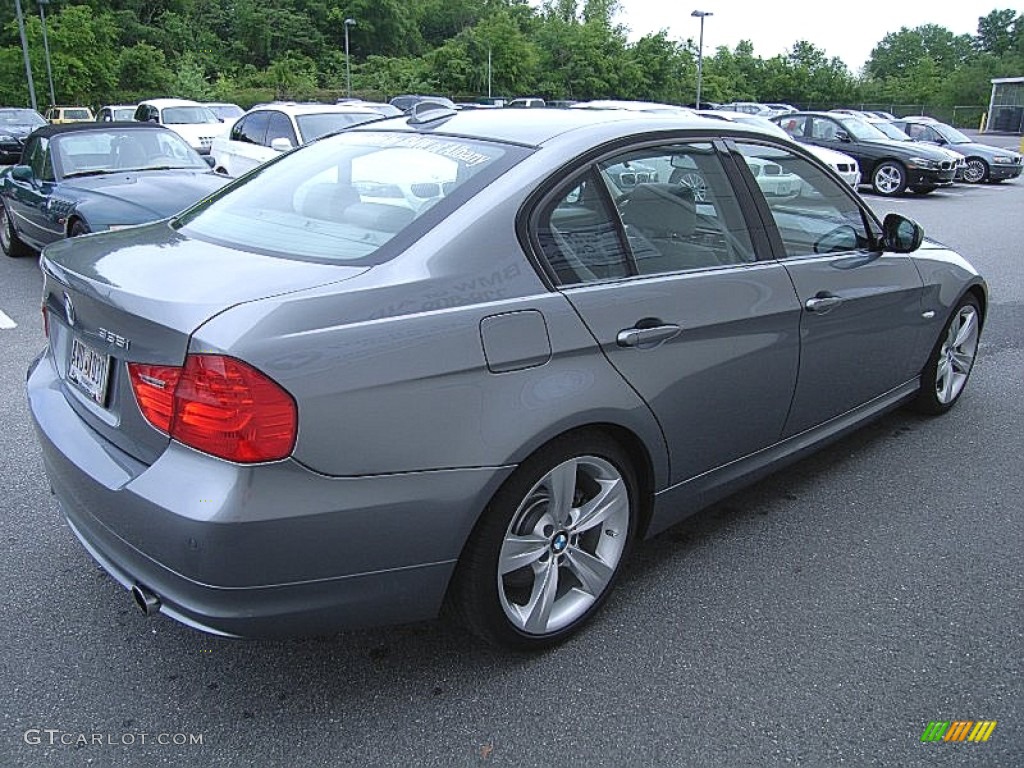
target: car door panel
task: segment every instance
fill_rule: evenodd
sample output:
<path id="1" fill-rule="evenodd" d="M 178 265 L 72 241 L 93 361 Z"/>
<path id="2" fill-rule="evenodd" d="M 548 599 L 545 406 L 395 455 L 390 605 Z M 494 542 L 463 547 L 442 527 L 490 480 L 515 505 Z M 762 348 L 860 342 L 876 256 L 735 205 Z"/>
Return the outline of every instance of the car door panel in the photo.
<path id="1" fill-rule="evenodd" d="M 778 262 L 758 261 L 726 165 L 709 144 L 658 147 L 619 154 L 598 163 L 596 171 L 567 182 L 543 209 L 540 241 L 553 275 L 612 365 L 652 409 L 665 435 L 670 461 L 670 481 L 673 486 L 772 445 L 780 438 L 791 401 L 798 368 L 800 311 L 789 275 Z M 679 168 L 702 177 L 702 198 L 697 200 L 691 184 L 671 179 Z"/>
<path id="2" fill-rule="evenodd" d="M 789 275 L 801 307 L 800 326 L 801 343 L 799 373 L 792 408 L 784 430 L 785 438 L 810 429 L 864 404 L 909 381 L 919 372 L 913 369 L 922 325 L 922 279 L 910 255 L 883 252 L 880 248 L 878 224 L 853 193 L 811 160 L 786 148 L 738 142 L 737 149 L 743 155 L 769 159 L 798 176 L 815 195 L 784 200 L 757 198 L 774 250 Z"/>

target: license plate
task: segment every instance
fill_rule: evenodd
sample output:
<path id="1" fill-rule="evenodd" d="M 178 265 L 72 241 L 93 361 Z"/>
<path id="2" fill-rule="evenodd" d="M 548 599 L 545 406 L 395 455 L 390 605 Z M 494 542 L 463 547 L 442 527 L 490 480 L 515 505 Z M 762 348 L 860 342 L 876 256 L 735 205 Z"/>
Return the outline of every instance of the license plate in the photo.
<path id="1" fill-rule="evenodd" d="M 108 355 L 102 354 L 81 341 L 77 338 L 73 338 L 68 369 L 68 378 L 80 388 L 93 400 L 101 406 L 105 404 L 109 372 L 110 359 Z"/>

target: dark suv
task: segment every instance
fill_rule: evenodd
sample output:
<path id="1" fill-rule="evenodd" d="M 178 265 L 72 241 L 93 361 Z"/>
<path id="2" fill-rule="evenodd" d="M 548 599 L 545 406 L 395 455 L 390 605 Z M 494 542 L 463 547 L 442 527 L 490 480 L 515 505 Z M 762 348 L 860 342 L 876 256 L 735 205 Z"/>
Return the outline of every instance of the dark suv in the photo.
<path id="1" fill-rule="evenodd" d="M 904 193 L 908 188 L 919 193 L 928 193 L 939 187 L 952 185 L 955 173 L 955 166 L 950 156 L 936 148 L 920 144 L 893 141 L 874 126 L 859 118 L 835 113 L 813 112 L 799 112 L 773 117 L 773 121 L 781 126 L 790 136 L 798 141 L 842 152 L 855 158 L 860 165 L 863 184 L 869 184 L 878 195 L 892 196 Z"/>

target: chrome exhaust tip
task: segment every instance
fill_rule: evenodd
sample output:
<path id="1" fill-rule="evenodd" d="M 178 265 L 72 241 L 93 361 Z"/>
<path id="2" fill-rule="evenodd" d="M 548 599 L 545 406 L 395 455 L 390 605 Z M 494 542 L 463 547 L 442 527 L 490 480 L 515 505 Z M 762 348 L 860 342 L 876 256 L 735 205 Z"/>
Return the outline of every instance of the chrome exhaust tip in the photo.
<path id="1" fill-rule="evenodd" d="M 160 607 L 160 601 L 157 596 L 141 585 L 136 584 L 131 587 L 131 594 L 136 604 L 145 616 L 150 616 L 159 613 Z"/>

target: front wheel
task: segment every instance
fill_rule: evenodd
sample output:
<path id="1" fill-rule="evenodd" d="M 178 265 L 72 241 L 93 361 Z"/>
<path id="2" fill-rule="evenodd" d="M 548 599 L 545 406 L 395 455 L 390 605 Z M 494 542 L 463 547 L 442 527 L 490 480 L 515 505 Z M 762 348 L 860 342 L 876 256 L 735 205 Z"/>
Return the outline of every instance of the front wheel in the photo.
<path id="1" fill-rule="evenodd" d="M 887 161 L 880 164 L 873 172 L 871 182 L 873 190 L 878 194 L 885 196 L 895 196 L 903 193 L 907 186 L 907 175 L 902 165 L 893 161 Z"/>
<path id="2" fill-rule="evenodd" d="M 0 250 L 9 257 L 15 258 L 27 256 L 31 255 L 33 252 L 18 236 L 13 226 L 13 222 L 5 205 L 2 209 L 3 215 L 3 220 L 0 224 Z"/>
<path id="3" fill-rule="evenodd" d="M 638 490 L 632 465 L 619 445 L 601 433 L 584 432 L 556 441 L 525 461 L 500 489 L 473 532 L 454 575 L 450 605 L 459 620 L 480 637 L 492 643 L 517 650 L 537 650 L 565 640 L 595 614 L 612 589 L 637 525 Z"/>
<path id="4" fill-rule="evenodd" d="M 963 176 L 963 180 L 968 183 L 979 183 L 986 180 L 989 175 L 989 166 L 983 159 L 976 157 L 971 157 L 966 160 Z"/>
<path id="5" fill-rule="evenodd" d="M 945 413 L 956 403 L 963 391 L 973 367 L 976 358 L 980 334 L 981 316 L 978 302 L 971 294 L 962 299 L 943 330 L 922 373 L 920 391 L 912 406 L 920 412 L 935 415 Z"/>

